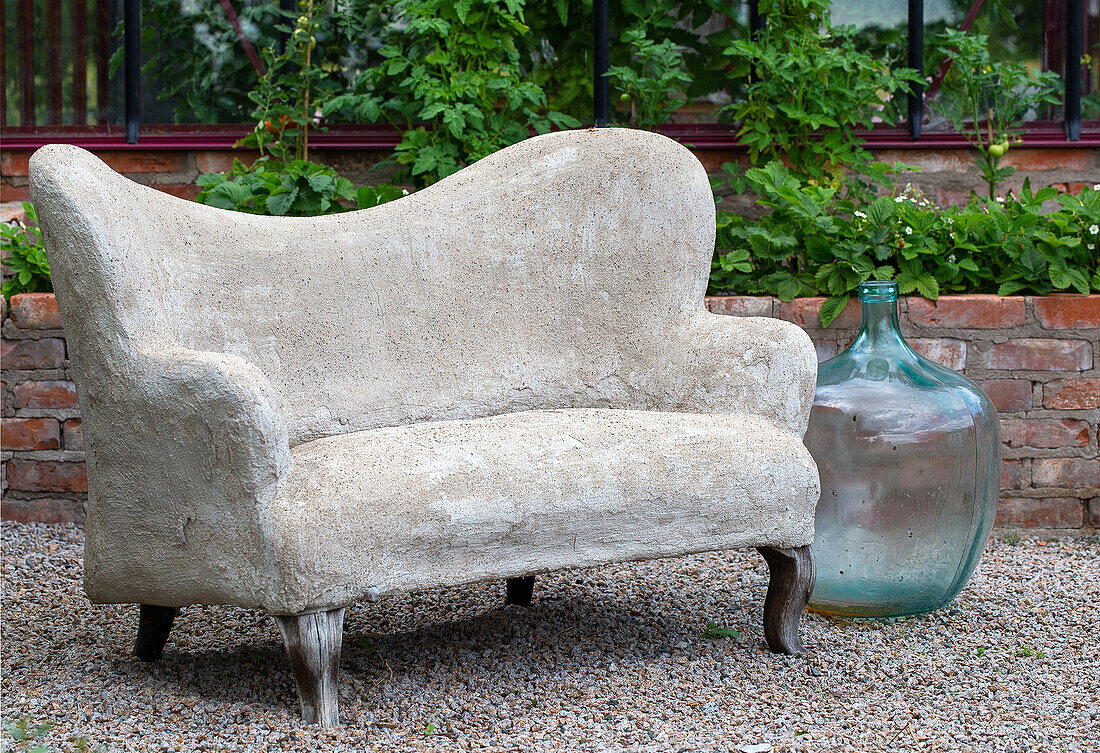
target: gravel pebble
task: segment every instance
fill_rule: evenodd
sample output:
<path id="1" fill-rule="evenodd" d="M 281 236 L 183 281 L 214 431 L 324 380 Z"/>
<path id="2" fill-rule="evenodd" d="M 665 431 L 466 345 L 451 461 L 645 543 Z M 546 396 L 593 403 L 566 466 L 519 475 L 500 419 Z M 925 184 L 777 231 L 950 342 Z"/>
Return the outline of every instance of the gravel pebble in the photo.
<path id="1" fill-rule="evenodd" d="M 767 569 L 754 551 L 739 551 L 540 575 L 532 608 L 505 607 L 502 582 L 454 588 L 354 605 L 346 614 L 341 690 L 342 727 L 326 731 L 300 725 L 293 683 L 274 621 L 258 611 L 194 606 L 183 610 L 161 661 L 150 666 L 128 656 L 136 621 L 136 607 L 90 605 L 81 588 L 83 534 L 77 527 L 3 523 L 2 704 L 4 721 L 23 716 L 56 724 L 43 740 L 67 752 L 78 735 L 108 751 L 375 751 L 418 750 L 723 752 L 912 750 L 1097 751 L 1100 738 L 1100 664 L 1096 638 L 1100 617 L 1100 539 L 992 541 L 972 582 L 949 608 L 928 616 L 879 622 L 806 617 L 801 635 L 809 653 L 798 658 L 773 655 L 764 648 L 760 624 Z M 741 632 L 739 637 L 707 639 L 702 634 L 709 622 Z"/>

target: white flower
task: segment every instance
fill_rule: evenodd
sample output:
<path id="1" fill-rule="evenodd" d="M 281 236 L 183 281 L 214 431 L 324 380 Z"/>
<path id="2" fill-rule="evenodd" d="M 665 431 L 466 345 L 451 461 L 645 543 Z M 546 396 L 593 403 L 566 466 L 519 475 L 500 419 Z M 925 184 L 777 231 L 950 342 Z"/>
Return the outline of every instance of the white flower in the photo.
<path id="1" fill-rule="evenodd" d="M 861 219 L 865 219 L 867 216 L 864 212 L 857 210 L 854 212 L 854 216 Z"/>
<path id="2" fill-rule="evenodd" d="M 1099 191 L 1100 191 L 1100 183 L 1093 185 L 1092 190 Z"/>
<path id="3" fill-rule="evenodd" d="M 908 226 L 906 226 L 904 230 L 907 236 L 912 234 L 912 228 Z"/>
<path id="4" fill-rule="evenodd" d="M 1097 224 L 1093 224 L 1088 229 L 1090 234 L 1095 236 L 1100 232 L 1100 228 Z"/>
<path id="5" fill-rule="evenodd" d="M 949 224 L 953 224 L 953 218 L 951 217 L 946 217 L 945 219 L 948 225 Z"/>
<path id="6" fill-rule="evenodd" d="M 1003 204 L 1005 201 L 1006 200 L 1002 197 L 996 197 L 995 199 L 997 203 L 999 203 Z"/>
<path id="7" fill-rule="evenodd" d="M 402 195 L 408 195 L 408 193 L 409 193 L 407 189 L 402 189 Z"/>
<path id="8" fill-rule="evenodd" d="M 906 200 L 904 196 L 899 196 L 895 198 L 895 202 L 897 203 L 901 203 Z"/>
<path id="9" fill-rule="evenodd" d="M 956 264 L 956 255 L 952 254 L 948 256 L 948 262 L 952 264 Z"/>

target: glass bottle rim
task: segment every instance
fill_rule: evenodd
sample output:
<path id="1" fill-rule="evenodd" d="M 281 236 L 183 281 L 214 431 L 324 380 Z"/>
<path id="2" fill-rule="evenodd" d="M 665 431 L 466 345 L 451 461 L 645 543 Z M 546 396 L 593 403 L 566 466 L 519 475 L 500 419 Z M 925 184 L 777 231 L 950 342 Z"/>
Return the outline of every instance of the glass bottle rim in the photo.
<path id="1" fill-rule="evenodd" d="M 898 300 L 898 284 L 894 281 L 887 281 L 875 280 L 860 283 L 858 287 L 858 300 L 861 302 L 892 302 Z"/>

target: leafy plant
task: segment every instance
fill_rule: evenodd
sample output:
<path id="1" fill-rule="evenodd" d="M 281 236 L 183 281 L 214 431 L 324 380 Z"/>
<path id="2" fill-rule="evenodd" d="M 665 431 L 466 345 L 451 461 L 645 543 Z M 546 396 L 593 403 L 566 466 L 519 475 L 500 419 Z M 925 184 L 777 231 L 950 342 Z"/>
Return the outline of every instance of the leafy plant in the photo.
<path id="1" fill-rule="evenodd" d="M 157 100 L 174 102 L 174 122 L 199 122 L 206 123 L 239 122 L 248 116 L 248 92 L 253 87 L 257 73 L 242 48 L 241 42 L 221 5 L 214 2 L 181 2 L 177 0 L 145 0 L 142 4 L 142 30 L 141 49 L 143 78 L 156 80 Z M 250 43 L 274 43 L 275 25 L 280 17 L 278 5 L 262 0 L 246 0 L 236 4 L 241 31 Z M 110 62 L 112 74 L 120 67 L 124 56 L 124 48 L 120 44 Z M 123 31 L 121 21 L 114 34 L 120 38 Z"/>
<path id="2" fill-rule="evenodd" d="M 709 622 L 701 637 L 714 639 L 721 638 L 728 638 L 739 639 L 741 634 L 738 630 L 730 628 L 719 628 L 715 622 Z"/>
<path id="3" fill-rule="evenodd" d="M 51 753 L 55 750 L 42 743 L 37 741 L 56 726 L 50 722 L 34 724 L 29 716 L 24 716 L 6 724 L 4 728 L 7 735 L 15 744 L 14 750 L 29 753 Z M 87 739 L 83 737 L 77 737 L 72 740 L 72 750 L 82 753 L 102 753 L 105 749 L 102 745 L 92 749 Z"/>
<path id="4" fill-rule="evenodd" d="M 648 23 L 639 23 L 622 33 L 622 40 L 632 51 L 632 59 L 629 65 L 610 66 L 606 75 L 611 83 L 620 92 L 620 101 L 626 104 L 624 123 L 645 128 L 654 128 L 667 122 L 673 113 L 688 102 L 682 92 L 692 81 L 683 68 L 683 48 L 667 39 L 657 42 L 647 37 Z"/>
<path id="5" fill-rule="evenodd" d="M 298 159 L 287 163 L 259 162 L 250 168 L 237 159 L 228 173 L 205 173 L 196 181 L 201 188 L 196 200 L 207 205 L 243 212 L 281 216 L 313 216 L 375 206 L 399 198 L 408 192 L 391 185 L 355 187 L 349 180 L 339 175 L 331 168 Z"/>
<path id="6" fill-rule="evenodd" d="M 276 28 L 288 35 L 281 52 L 270 46 L 262 50 L 265 70 L 248 96 L 255 105 L 252 115 L 256 122 L 253 132 L 239 142 L 239 146 L 259 149 L 262 158 L 270 157 L 281 162 L 309 159 L 309 134 L 325 103 L 332 95 L 332 85 L 325 86 L 330 80 L 322 66 L 318 65 L 313 56 L 327 3 L 310 0 L 298 0 L 299 13 L 293 27 L 281 25 Z"/>
<path id="7" fill-rule="evenodd" d="M 860 204 L 839 195 L 838 189 L 804 181 L 776 161 L 747 171 L 746 178 L 771 213 L 754 222 L 727 212 L 718 213 L 717 251 L 711 272 L 711 291 L 777 295 L 782 300 L 815 295 L 829 296 L 820 311 L 821 326 L 827 326 L 843 309 L 857 284 L 869 279 L 897 279 L 900 292 L 934 299 L 944 292 L 994 292 L 1004 295 L 1023 293 L 1045 295 L 1059 290 L 1100 291 L 1100 263 L 1096 248 L 1100 237 L 1100 184 L 1069 196 L 1049 187 L 1033 193 L 1027 181 L 1019 195 L 993 200 L 977 197 L 966 206 L 941 209 L 911 187 Z M 874 164 L 871 171 L 880 185 L 907 171 L 909 166 Z M 1057 210 L 1043 213 L 1043 203 L 1052 200 L 1060 204 Z"/>
<path id="8" fill-rule="evenodd" d="M 340 114 L 367 121 L 387 120 L 403 129 L 402 139 L 396 149 L 403 176 L 411 177 L 418 186 L 432 183 L 497 150 L 528 137 L 530 127 L 541 133 L 553 127 L 570 128 L 580 124 L 575 118 L 548 109 L 545 91 L 523 76 L 517 44 L 529 31 L 523 20 L 523 0 L 392 0 L 392 6 L 401 23 L 393 23 L 383 34 L 385 43 L 379 51 L 385 62 L 357 75 L 353 91 L 332 98 L 323 109 L 326 116 Z"/>
<path id="9" fill-rule="evenodd" d="M 947 29 L 942 36 L 937 49 L 940 55 L 954 61 L 946 77 L 943 96 L 931 101 L 930 106 L 951 122 L 956 131 L 963 135 L 976 151 L 976 162 L 988 187 L 989 199 L 995 196 L 998 185 L 1014 173 L 1016 168 L 1000 164 L 1013 143 L 1019 143 L 1023 119 L 1031 111 L 1037 112 L 1044 104 L 1059 104 L 1060 78 L 1053 72 L 1035 73 L 1022 63 L 1014 61 L 994 61 L 991 56 L 987 36 Z"/>
<path id="10" fill-rule="evenodd" d="M 815 181 L 836 189 L 845 184 L 845 170 L 854 176 L 864 172 L 870 160 L 853 129 L 868 127 L 894 105 L 894 96 L 915 80 L 915 73 L 908 69 L 888 69 L 869 54 L 857 51 L 851 27 L 833 27 L 830 22 L 830 0 L 760 0 L 760 11 L 769 21 L 757 37 L 737 39 L 725 49 L 732 78 L 753 77 L 743 99 L 720 110 L 718 114 L 741 123 L 738 138 L 748 147 L 750 160 L 756 166 L 771 160 L 786 160 L 797 179 Z M 860 186 L 851 178 L 851 189 L 859 190 Z"/>
<path id="11" fill-rule="evenodd" d="M 3 250 L 4 264 L 12 271 L 12 277 L 2 282 L 2 293 L 5 299 L 22 292 L 52 292 L 49 266 L 40 231 L 37 226 L 37 219 L 33 205 L 23 201 L 22 206 L 28 222 L 19 220 L 0 226 L 0 246 Z"/>

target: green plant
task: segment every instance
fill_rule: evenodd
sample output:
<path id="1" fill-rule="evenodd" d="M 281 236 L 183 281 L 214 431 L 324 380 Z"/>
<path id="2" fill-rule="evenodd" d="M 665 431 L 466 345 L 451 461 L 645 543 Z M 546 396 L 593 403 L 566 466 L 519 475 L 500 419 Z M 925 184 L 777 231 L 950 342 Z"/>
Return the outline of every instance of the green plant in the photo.
<path id="1" fill-rule="evenodd" d="M 1053 105 L 1059 102 L 1060 78 L 1053 72 L 1037 73 L 1017 61 L 993 61 L 989 49 L 989 41 L 986 36 L 949 29 L 941 36 L 937 49 L 938 53 L 953 63 L 944 81 L 943 96 L 931 101 L 931 107 L 951 122 L 956 131 L 963 135 L 977 152 L 976 161 L 987 184 L 989 197 L 994 198 L 998 184 L 1012 175 L 1016 168 L 1000 164 L 1013 143 L 1019 143 L 1023 119 L 1031 111 L 1037 111 L 1044 105 Z"/>
<path id="2" fill-rule="evenodd" d="M 754 222 L 727 212 L 718 212 L 717 250 L 712 266 L 710 291 L 776 295 L 782 300 L 815 295 L 829 296 L 820 311 L 821 326 L 827 326 L 843 309 L 856 286 L 867 279 L 896 279 L 903 294 L 917 293 L 933 300 L 943 292 L 994 292 L 1004 295 L 1027 293 L 1045 295 L 1059 290 L 1100 291 L 1100 259 L 1096 250 L 1100 236 L 1100 185 L 1069 196 L 1049 187 L 1033 193 L 1027 181 L 1019 195 L 993 200 L 975 197 L 967 206 L 941 209 L 909 185 L 897 192 L 896 180 L 909 166 L 872 164 L 876 183 L 895 182 L 895 192 L 864 203 L 841 197 L 837 188 L 803 181 L 778 162 L 746 171 L 746 179 L 771 213 Z M 1043 212 L 1043 202 L 1057 201 L 1057 210 Z"/>
<path id="3" fill-rule="evenodd" d="M 19 220 L 0 226 L 0 246 L 3 250 L 5 264 L 12 271 L 12 277 L 2 283 L 2 293 L 5 299 L 22 292 L 52 292 L 49 264 L 42 241 L 41 233 L 37 226 L 37 219 L 33 205 L 24 201 L 22 205 L 27 222 Z"/>
<path id="4" fill-rule="evenodd" d="M 673 113 L 688 102 L 681 92 L 693 81 L 683 69 L 683 48 L 667 39 L 657 42 L 646 36 L 651 25 L 643 21 L 623 32 L 622 41 L 631 49 L 632 57 L 629 65 L 610 66 L 606 75 L 611 84 L 620 94 L 620 101 L 625 103 L 625 124 L 646 128 L 654 128 L 667 122 Z"/>
<path id="5" fill-rule="evenodd" d="M 242 43 L 221 5 L 215 2 L 181 2 L 177 0 L 145 0 L 142 4 L 142 33 L 141 46 L 143 79 L 156 81 L 157 100 L 173 102 L 172 116 L 175 122 L 199 122 L 203 123 L 240 122 L 248 116 L 248 94 L 258 74 L 242 49 Z M 275 43 L 274 27 L 281 15 L 277 4 L 254 0 L 236 4 L 242 31 L 250 43 Z M 120 44 L 110 60 L 112 76 L 117 71 L 124 58 L 124 47 Z M 120 39 L 123 29 L 120 21 L 114 35 Z"/>
<path id="6" fill-rule="evenodd" d="M 426 737 L 433 735 L 436 731 L 437 727 L 434 723 L 427 723 L 420 731 L 421 734 Z"/>
<path id="7" fill-rule="evenodd" d="M 205 173 L 196 180 L 201 189 L 195 200 L 208 205 L 243 212 L 281 216 L 310 216 L 347 211 L 352 208 L 368 208 L 399 198 L 408 192 L 391 185 L 355 187 L 349 180 L 339 175 L 331 168 L 309 162 L 298 160 L 282 163 L 263 161 L 249 167 L 236 160 L 228 173 Z"/>
<path id="8" fill-rule="evenodd" d="M 719 114 L 741 123 L 738 138 L 748 147 L 751 164 L 758 166 L 770 160 L 785 160 L 799 180 L 814 180 L 835 189 L 845 184 L 845 170 L 855 177 L 864 171 L 870 161 L 853 129 L 868 127 L 895 103 L 894 94 L 903 91 L 916 77 L 911 69 L 888 69 L 872 56 L 856 50 L 851 27 L 833 27 L 830 22 L 830 0 L 761 0 L 760 10 L 769 20 L 757 37 L 734 40 L 725 50 L 732 78 L 753 76 L 743 99 L 723 108 Z M 854 177 L 848 179 L 851 189 L 860 190 Z"/>
<path id="9" fill-rule="evenodd" d="M 1040 659 L 1045 658 L 1045 651 L 1039 649 L 1035 649 L 1025 644 L 1021 644 L 1018 648 L 1016 654 L 1017 656 L 1038 658 Z"/>
<path id="10" fill-rule="evenodd" d="M 717 639 L 718 638 L 731 638 L 736 639 L 740 638 L 740 631 L 730 628 L 719 628 L 716 623 L 710 621 L 707 625 L 701 636 L 705 638 Z"/>
<path id="11" fill-rule="evenodd" d="M 385 44 L 379 51 L 385 62 L 357 75 L 353 91 L 334 97 L 324 108 L 325 115 L 344 114 L 363 121 L 386 120 L 404 129 L 395 160 L 419 186 L 432 183 L 497 150 L 528 137 L 530 127 L 541 133 L 555 125 L 567 129 L 580 124 L 576 119 L 548 109 L 546 95 L 538 85 L 524 79 L 517 44 L 529 31 L 523 20 L 523 0 L 392 0 L 392 6 L 400 21 L 383 32 Z"/>
<path id="12" fill-rule="evenodd" d="M 248 96 L 255 105 L 252 115 L 256 122 L 253 132 L 239 142 L 238 146 L 259 149 L 262 158 L 269 157 L 282 162 L 309 159 L 309 131 L 315 124 L 324 105 L 333 94 L 333 86 L 338 84 L 312 56 L 328 3 L 311 0 L 298 0 L 299 13 L 293 27 L 281 25 L 276 28 L 288 35 L 281 52 L 270 46 L 262 50 L 265 70 Z"/>
<path id="13" fill-rule="evenodd" d="M 24 716 L 7 723 L 4 727 L 6 733 L 15 744 L 14 750 L 29 753 L 51 753 L 55 750 L 42 743 L 37 741 L 56 726 L 51 721 L 35 725 L 29 716 Z M 72 738 L 72 750 L 82 753 L 101 753 L 106 750 L 102 745 L 93 749 L 87 739 L 83 737 Z"/>

